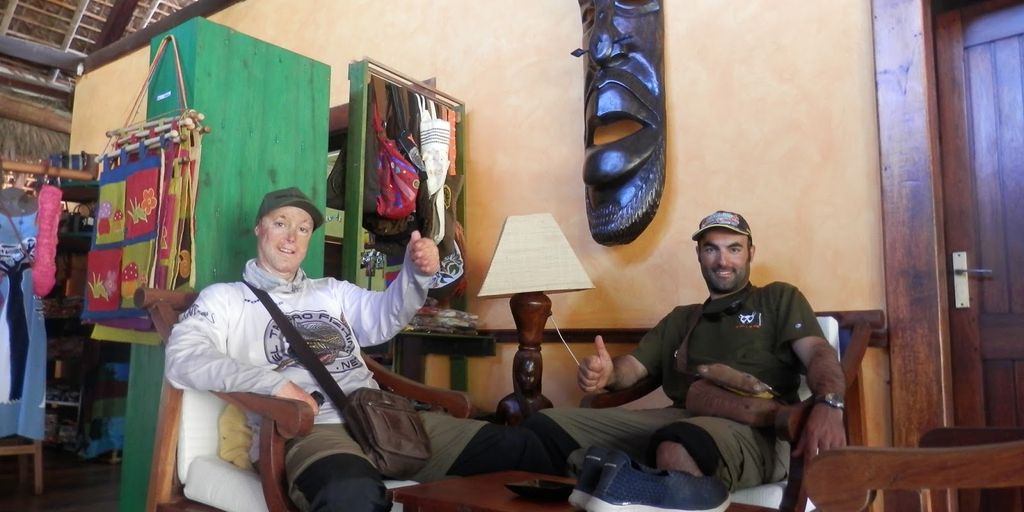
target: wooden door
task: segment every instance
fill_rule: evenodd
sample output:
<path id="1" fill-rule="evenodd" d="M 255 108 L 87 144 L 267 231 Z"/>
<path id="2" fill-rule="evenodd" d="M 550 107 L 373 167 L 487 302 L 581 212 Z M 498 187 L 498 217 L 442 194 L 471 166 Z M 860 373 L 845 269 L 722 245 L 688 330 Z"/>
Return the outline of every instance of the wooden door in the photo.
<path id="1" fill-rule="evenodd" d="M 935 26 L 944 211 L 948 277 L 950 333 L 954 391 L 954 412 L 956 425 L 981 426 L 1024 426 L 1024 79 L 1024 4 L 997 0 L 939 14 Z M 960 510 L 1023 510 L 1020 489 L 980 493 L 960 493 Z M 951 253 L 966 250 L 970 269 L 991 269 L 991 274 L 969 273 L 970 307 L 962 308 L 955 303 Z"/>

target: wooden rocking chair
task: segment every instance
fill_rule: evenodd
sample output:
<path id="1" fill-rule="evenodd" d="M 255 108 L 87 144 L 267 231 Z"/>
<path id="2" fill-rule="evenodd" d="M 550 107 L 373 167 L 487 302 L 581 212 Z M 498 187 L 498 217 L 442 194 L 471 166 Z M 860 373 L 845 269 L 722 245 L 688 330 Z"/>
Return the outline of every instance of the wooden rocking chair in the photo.
<path id="1" fill-rule="evenodd" d="M 943 427 L 931 430 L 922 435 L 919 448 L 870 448 L 852 447 L 826 452 L 811 462 L 807 470 L 806 481 L 809 494 L 823 512 L 864 511 L 873 502 L 878 490 L 920 491 L 921 510 L 933 511 L 931 490 L 960 489 L 1004 489 L 1024 486 L 1024 428 Z M 1021 503 L 1018 496 L 1015 504 L 991 505 L 991 510 L 1019 510 Z M 979 509 L 977 502 L 972 509 Z"/>
<path id="2" fill-rule="evenodd" d="M 873 335 L 880 335 L 884 325 L 884 317 L 882 311 L 838 311 L 834 312 L 819 312 L 817 316 L 827 339 L 838 351 L 840 331 L 849 332 L 849 340 L 841 354 L 841 361 L 846 380 L 848 407 L 846 418 L 848 434 L 852 442 L 863 442 L 859 439 L 864 427 L 854 422 L 861 419 L 859 410 L 853 410 L 861 404 L 854 385 L 859 375 L 861 362 Z M 744 489 L 733 493 L 729 512 L 755 512 L 778 510 L 782 512 L 803 512 L 807 505 L 807 495 L 804 485 L 805 458 L 790 457 L 789 477 L 787 481 Z M 810 391 L 803 385 L 801 391 L 803 402 L 780 409 L 776 416 L 775 425 L 778 436 L 794 445 L 798 442 L 804 426 L 814 404 L 808 397 Z M 629 388 L 612 392 L 586 395 L 581 403 L 582 407 L 602 408 L 619 406 L 641 398 L 660 387 L 660 383 L 648 377 Z"/>
<path id="3" fill-rule="evenodd" d="M 176 389 L 165 380 L 163 385 L 146 507 L 147 511 L 268 510 L 272 512 L 297 510 L 288 497 L 284 469 L 284 449 L 286 440 L 309 433 L 313 425 L 313 410 L 303 402 L 249 393 L 213 393 Z M 217 419 L 226 402 L 262 416 L 258 473 L 241 469 L 217 456 Z M 366 363 L 380 387 L 430 405 L 436 410 L 443 410 L 456 417 L 467 418 L 473 411 L 467 394 L 459 392 L 432 388 L 390 372 L 371 359 L 365 358 Z M 198 294 L 191 292 L 175 292 L 143 288 L 135 294 L 136 305 L 147 309 L 162 339 L 166 341 L 179 314 L 192 304 Z"/>

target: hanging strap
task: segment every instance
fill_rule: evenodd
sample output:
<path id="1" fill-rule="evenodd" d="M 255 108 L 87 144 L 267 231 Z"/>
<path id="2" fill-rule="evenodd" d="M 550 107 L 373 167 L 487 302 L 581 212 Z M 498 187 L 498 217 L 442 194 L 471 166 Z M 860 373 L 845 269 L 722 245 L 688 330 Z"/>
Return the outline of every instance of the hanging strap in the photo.
<path id="1" fill-rule="evenodd" d="M 171 35 L 167 35 L 162 39 L 148 71 L 147 75 L 134 102 L 130 108 L 123 124 L 123 128 L 130 128 L 132 120 L 137 116 L 142 104 L 142 100 L 155 73 L 167 50 L 168 45 L 172 49 L 175 65 L 175 71 L 178 93 L 179 108 L 183 114 L 188 111 L 188 105 L 180 56 L 175 37 Z M 109 139 L 101 154 L 106 154 L 112 143 L 116 139 L 116 135 Z"/>
<path id="2" fill-rule="evenodd" d="M 243 281 L 263 304 L 283 333 L 291 348 L 299 360 L 314 377 L 321 387 L 325 391 L 340 414 L 348 403 L 348 399 L 338 384 L 330 375 L 323 363 L 310 348 L 306 341 L 291 322 L 274 302 L 266 291 L 257 288 L 248 282 Z"/>
<path id="3" fill-rule="evenodd" d="M 696 326 L 699 322 L 703 313 L 703 304 L 694 304 L 686 307 L 684 313 L 685 317 L 683 322 L 684 332 L 682 339 L 675 353 L 675 369 L 680 372 L 687 372 L 688 350 L 688 342 Z"/>
<path id="4" fill-rule="evenodd" d="M 149 84 L 154 76 L 156 71 L 166 52 L 168 45 L 170 45 L 174 56 L 176 79 L 179 96 L 179 106 L 182 112 L 188 111 L 188 106 L 180 56 L 175 37 L 171 34 L 162 39 L 148 71 L 147 76 L 141 87 L 130 113 L 124 124 L 126 127 L 137 114 L 141 106 L 143 96 L 147 93 Z"/>

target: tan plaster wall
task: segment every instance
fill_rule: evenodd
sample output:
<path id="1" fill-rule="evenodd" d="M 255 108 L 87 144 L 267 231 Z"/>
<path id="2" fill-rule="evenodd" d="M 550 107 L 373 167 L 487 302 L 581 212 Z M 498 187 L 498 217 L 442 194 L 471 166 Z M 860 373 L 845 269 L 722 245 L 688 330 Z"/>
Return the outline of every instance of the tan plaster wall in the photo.
<path id="1" fill-rule="evenodd" d="M 438 87 L 466 102 L 469 111 L 467 141 L 470 308 L 480 315 L 484 328 L 512 328 L 507 299 L 475 300 L 505 216 L 551 211 L 597 286 L 595 290 L 551 296 L 559 327 L 650 327 L 676 304 L 701 301 L 706 295 L 689 236 L 702 215 L 721 208 L 742 212 L 751 224 L 758 250 L 751 277 L 759 284 L 782 279 L 800 286 L 816 309 L 872 309 L 884 306 L 879 176 L 870 3 L 859 0 L 805 1 L 665 0 L 666 91 L 668 116 L 667 184 L 659 212 L 648 230 L 630 245 L 609 248 L 593 243 L 587 228 L 581 176 L 583 118 L 583 62 L 568 55 L 582 43 L 577 2 L 542 0 L 503 1 L 489 0 L 368 0 L 330 1 L 248 0 L 213 16 L 212 20 L 332 65 L 331 105 L 348 102 L 347 64 L 366 55 L 417 78 L 436 77 Z M 82 77 L 77 93 L 71 148 L 92 151 L 102 150 L 104 130 L 119 125 L 145 74 L 145 50 Z M 487 409 L 510 390 L 509 370 L 515 346 L 504 346 L 497 358 L 471 361 L 470 381 L 474 402 Z M 562 346 L 545 344 L 544 392 L 559 406 L 577 403 L 572 361 Z M 428 379 L 446 383 L 447 363 L 432 360 Z M 581 357 L 591 348 L 580 344 L 572 349 Z"/>

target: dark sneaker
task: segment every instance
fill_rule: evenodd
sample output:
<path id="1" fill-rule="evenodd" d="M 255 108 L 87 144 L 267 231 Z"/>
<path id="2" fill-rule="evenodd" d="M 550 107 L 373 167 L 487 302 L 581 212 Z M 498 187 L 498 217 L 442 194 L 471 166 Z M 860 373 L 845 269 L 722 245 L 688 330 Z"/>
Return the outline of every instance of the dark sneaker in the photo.
<path id="1" fill-rule="evenodd" d="M 723 512 L 730 503 L 728 491 L 724 484 L 714 477 L 698 477 L 682 472 L 656 470 L 632 461 L 624 452 L 610 449 L 603 458 L 604 466 L 600 479 L 586 507 L 587 512 Z"/>
<path id="2" fill-rule="evenodd" d="M 609 451 L 604 448 L 593 446 L 586 451 L 583 463 L 579 472 L 576 484 L 568 500 L 577 510 L 585 510 L 597 485 L 599 483 L 604 466 L 604 458 Z"/>

